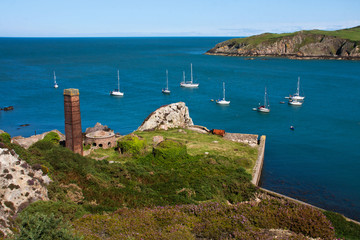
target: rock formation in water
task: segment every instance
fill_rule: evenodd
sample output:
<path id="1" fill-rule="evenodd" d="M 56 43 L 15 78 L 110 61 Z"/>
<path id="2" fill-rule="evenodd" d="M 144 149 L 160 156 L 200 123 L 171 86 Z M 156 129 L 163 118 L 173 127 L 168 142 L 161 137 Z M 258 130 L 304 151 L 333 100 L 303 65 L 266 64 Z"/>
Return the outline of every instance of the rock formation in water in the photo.
<path id="1" fill-rule="evenodd" d="M 309 31 L 302 31 L 286 34 L 276 34 L 266 33 L 245 38 L 232 39 L 218 44 L 206 53 L 210 55 L 244 56 L 278 56 L 302 59 L 360 59 L 360 40 L 349 40 L 352 39 L 360 39 L 360 26 L 355 28 L 336 31 L 331 32 L 315 30 Z M 345 38 L 349 35 L 349 39 Z"/>
<path id="2" fill-rule="evenodd" d="M 38 170 L 33 168 L 23 160 L 21 160 L 14 150 L 10 150 L 0 145 L 0 236 L 11 234 L 10 228 L 11 229 L 14 216 L 32 202 L 39 200 L 48 200 L 48 194 L 46 186 L 51 182 L 50 178 L 42 172 L 40 164 Z"/>
<path id="3" fill-rule="evenodd" d="M 189 115 L 189 111 L 187 107 L 184 102 L 175 103 L 163 106 L 159 108 L 148 116 L 137 130 L 142 131 L 148 131 L 161 129 L 166 130 L 170 128 L 175 128 L 179 127 L 184 128 L 193 125 L 193 122 Z"/>

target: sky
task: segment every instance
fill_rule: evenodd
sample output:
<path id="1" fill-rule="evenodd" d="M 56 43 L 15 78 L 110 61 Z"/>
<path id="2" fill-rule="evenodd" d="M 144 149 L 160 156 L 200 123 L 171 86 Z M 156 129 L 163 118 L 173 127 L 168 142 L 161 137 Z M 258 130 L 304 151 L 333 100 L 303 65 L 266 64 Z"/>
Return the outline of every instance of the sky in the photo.
<path id="1" fill-rule="evenodd" d="M 126 0 L 0 0 L 0 37 L 103 37 L 172 36 L 248 36 L 268 32 L 279 33 L 313 29 L 332 30 L 360 26 L 360 0 L 246 0 Z"/>

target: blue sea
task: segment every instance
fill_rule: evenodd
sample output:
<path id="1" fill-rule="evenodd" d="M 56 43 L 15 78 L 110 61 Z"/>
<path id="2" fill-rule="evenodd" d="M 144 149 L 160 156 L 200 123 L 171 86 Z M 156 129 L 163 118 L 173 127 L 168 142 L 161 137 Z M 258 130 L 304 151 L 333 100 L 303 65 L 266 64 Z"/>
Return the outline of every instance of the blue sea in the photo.
<path id="1" fill-rule="evenodd" d="M 336 211 L 360 221 L 360 61 L 324 60 L 293 60 L 281 58 L 256 58 L 252 60 L 242 57 L 209 56 L 203 54 L 216 44 L 229 38 L 213 37 L 155 38 L 0 38 L 0 107 L 14 105 L 14 111 L 0 111 L 0 128 L 15 136 L 27 136 L 55 129 L 64 132 L 63 88 L 79 88 L 83 131 L 99 122 L 110 127 L 120 134 L 127 134 L 135 130 L 151 112 L 163 105 L 183 100 L 189 108 L 194 123 L 208 128 L 224 129 L 228 132 L 251 133 L 267 136 L 264 167 L 261 181 L 263 187 L 307 202 L 322 208 Z M 301 88 L 306 97 L 304 104 L 300 108 L 279 103 L 288 95 L 296 92 L 297 77 L 301 77 Z M 189 80 L 191 62 L 193 66 L 194 80 L 200 84 L 199 89 L 183 89 L 179 87 L 183 70 Z M 251 110 L 263 101 L 265 85 L 268 92 L 271 109 L 270 114 L 262 114 Z M 226 82 L 226 98 L 231 101 L 230 106 L 220 106 L 209 100 L 222 97 L 222 82 Z M 125 97 L 111 97 L 108 92 L 117 87 L 117 69 L 120 73 L 120 87 Z M 160 90 L 166 86 L 166 68 L 169 72 L 169 86 L 172 95 L 163 95 Z M 53 89 L 53 71 L 55 71 L 59 88 Z M 293 132 L 289 129 L 291 124 L 296 128 Z"/>

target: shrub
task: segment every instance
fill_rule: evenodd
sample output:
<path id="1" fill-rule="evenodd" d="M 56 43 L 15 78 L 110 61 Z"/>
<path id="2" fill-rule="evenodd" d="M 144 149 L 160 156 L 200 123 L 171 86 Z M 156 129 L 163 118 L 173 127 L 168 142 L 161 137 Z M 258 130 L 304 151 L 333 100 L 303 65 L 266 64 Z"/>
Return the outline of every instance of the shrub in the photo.
<path id="1" fill-rule="evenodd" d="M 54 143 L 54 144 L 58 144 L 60 140 L 60 136 L 55 132 L 48 132 L 50 133 L 46 134 L 42 141 Z"/>
<path id="2" fill-rule="evenodd" d="M 186 146 L 179 142 L 172 140 L 165 140 L 161 142 L 160 142 L 157 146 L 153 148 L 153 153 L 156 158 L 168 159 L 172 159 L 174 160 L 187 157 L 187 150 Z"/>
<path id="3" fill-rule="evenodd" d="M 134 135 L 128 135 L 123 138 L 119 140 L 117 145 L 120 150 L 122 154 L 127 153 L 133 155 L 140 154 L 143 149 L 145 148 L 146 144 L 145 145 L 145 140 L 139 138 L 138 136 Z"/>
<path id="4" fill-rule="evenodd" d="M 9 143 L 11 142 L 11 138 L 10 134 L 6 133 L 1 133 L 0 136 L 0 142 Z"/>
<path id="5" fill-rule="evenodd" d="M 82 237 L 76 236 L 73 235 L 68 224 L 64 223 L 61 218 L 56 218 L 53 214 L 47 215 L 37 213 L 33 214 L 24 214 L 21 220 L 20 229 L 20 233 L 14 237 L 17 240 L 26 240 L 30 239 L 47 240 L 58 239 L 71 240 L 75 240 L 82 239 Z"/>
<path id="6" fill-rule="evenodd" d="M 33 215 L 37 213 L 48 215 L 52 214 L 55 216 L 54 217 L 58 218 L 62 217 L 64 220 L 69 221 L 82 217 L 86 212 L 83 208 L 83 206 L 72 202 L 49 201 L 37 201 L 33 203 L 32 203 L 18 215 L 20 219 L 24 218 L 24 216 L 29 215 Z"/>

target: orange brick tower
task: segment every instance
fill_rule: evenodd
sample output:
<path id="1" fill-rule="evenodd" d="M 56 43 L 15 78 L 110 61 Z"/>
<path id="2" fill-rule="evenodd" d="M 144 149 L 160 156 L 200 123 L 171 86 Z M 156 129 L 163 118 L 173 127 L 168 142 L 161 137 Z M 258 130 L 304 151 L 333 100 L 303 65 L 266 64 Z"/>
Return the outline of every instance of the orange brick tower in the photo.
<path id="1" fill-rule="evenodd" d="M 66 146 L 75 153 L 83 154 L 82 134 L 80 108 L 79 89 L 64 89 L 64 102 L 65 124 Z"/>

